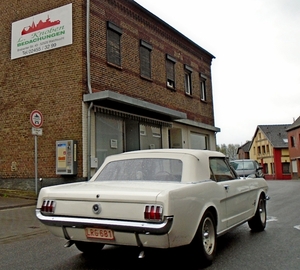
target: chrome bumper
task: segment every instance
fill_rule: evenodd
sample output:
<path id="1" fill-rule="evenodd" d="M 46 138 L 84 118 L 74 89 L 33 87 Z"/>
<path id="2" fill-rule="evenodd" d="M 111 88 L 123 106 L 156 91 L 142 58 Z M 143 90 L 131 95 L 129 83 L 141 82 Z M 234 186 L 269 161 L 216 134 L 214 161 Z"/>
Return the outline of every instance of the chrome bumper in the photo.
<path id="1" fill-rule="evenodd" d="M 41 213 L 40 209 L 36 209 L 36 217 L 44 224 L 49 226 L 66 227 L 78 228 L 95 227 L 101 227 L 107 229 L 111 229 L 115 231 L 135 233 L 144 234 L 149 234 L 160 235 L 167 234 L 170 230 L 173 223 L 173 217 L 167 217 L 160 223 L 153 223 L 130 221 L 113 220 L 105 219 L 86 218 L 78 217 L 72 217 L 44 215 Z"/>

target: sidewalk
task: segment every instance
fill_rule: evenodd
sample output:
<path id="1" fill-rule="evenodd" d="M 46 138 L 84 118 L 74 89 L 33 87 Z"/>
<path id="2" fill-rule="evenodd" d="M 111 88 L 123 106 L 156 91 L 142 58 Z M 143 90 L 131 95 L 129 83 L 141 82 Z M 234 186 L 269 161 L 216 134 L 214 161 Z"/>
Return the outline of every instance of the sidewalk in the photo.
<path id="1" fill-rule="evenodd" d="M 19 207 L 30 206 L 36 205 L 36 201 L 37 197 L 35 193 L 36 192 L 30 191 L 14 190 L 0 189 L 0 210 Z"/>
<path id="2" fill-rule="evenodd" d="M 42 234 L 46 233 L 48 232 L 43 224 L 36 218 L 35 213 L 35 209 L 37 198 L 35 192 L 31 191 L 14 190 L 10 190 L 0 189 L 0 245 L 3 244 L 12 243 L 19 240 L 22 240 Z"/>

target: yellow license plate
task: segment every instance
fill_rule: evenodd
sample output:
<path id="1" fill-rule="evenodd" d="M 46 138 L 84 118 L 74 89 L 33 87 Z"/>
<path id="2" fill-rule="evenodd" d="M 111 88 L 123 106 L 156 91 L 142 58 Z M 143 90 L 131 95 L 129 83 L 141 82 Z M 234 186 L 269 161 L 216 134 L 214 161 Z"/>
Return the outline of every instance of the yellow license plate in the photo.
<path id="1" fill-rule="evenodd" d="M 91 228 L 85 228 L 86 237 L 89 238 L 101 239 L 108 240 L 112 240 L 114 239 L 114 235 L 113 231 L 109 229 Z"/>

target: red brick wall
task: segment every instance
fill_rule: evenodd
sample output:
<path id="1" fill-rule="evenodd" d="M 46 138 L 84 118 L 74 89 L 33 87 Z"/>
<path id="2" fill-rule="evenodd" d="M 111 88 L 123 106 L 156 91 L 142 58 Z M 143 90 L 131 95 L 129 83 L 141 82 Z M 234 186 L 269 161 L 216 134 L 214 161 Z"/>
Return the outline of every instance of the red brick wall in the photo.
<path id="1" fill-rule="evenodd" d="M 249 159 L 250 157 L 249 156 L 249 152 L 245 152 L 244 150 L 240 148 L 238 152 L 238 159 Z"/>
<path id="2" fill-rule="evenodd" d="M 98 0 L 92 2 L 91 31 L 92 86 L 94 91 L 111 90 L 154 103 L 176 110 L 187 113 L 189 119 L 212 125 L 214 125 L 211 77 L 211 57 L 197 47 L 188 42 L 179 35 L 175 35 L 170 29 L 164 26 L 145 14 L 141 14 L 141 11 L 126 1 L 108 1 Z M 118 69 L 107 64 L 106 59 L 106 21 L 111 21 L 123 30 L 121 41 L 122 69 Z M 152 81 L 145 80 L 140 78 L 139 52 L 139 42 L 141 38 L 153 46 L 152 53 Z M 166 75 L 165 64 L 166 54 L 169 54 L 177 60 L 175 76 L 176 92 L 172 92 L 166 88 Z M 190 65 L 193 69 L 192 77 L 193 97 L 186 96 L 184 90 L 184 64 Z M 207 103 L 200 102 L 200 82 L 199 75 L 200 71 L 208 77 L 207 84 Z"/>
<path id="3" fill-rule="evenodd" d="M 288 134 L 289 147 L 289 151 L 290 157 L 291 159 L 298 158 L 300 157 L 300 128 L 297 128 L 299 129 L 295 129 L 290 131 L 289 130 L 287 134 Z M 291 137 L 294 137 L 295 139 L 295 143 L 294 147 L 291 147 Z"/>
<path id="4" fill-rule="evenodd" d="M 49 1 L 41 0 L 30 0 L 24 1 L 12 0 L 0 2 L 2 46 L 0 46 L 0 179 L 12 178 L 19 179 L 34 178 L 34 137 L 31 133 L 31 126 L 29 120 L 30 112 L 36 109 L 42 111 L 44 118 L 43 135 L 38 138 L 38 169 L 39 177 L 50 178 L 56 178 L 55 169 L 55 140 L 73 139 L 78 141 L 78 177 L 82 177 L 82 94 L 87 92 L 86 81 L 86 50 L 85 37 L 86 19 L 85 15 L 86 5 L 84 0 L 73 0 L 73 44 L 53 50 L 29 56 L 11 60 L 10 55 L 11 23 L 71 3 L 66 0 Z M 212 56 L 187 41 L 181 36 L 176 34 L 167 27 L 159 23 L 136 7 L 131 1 L 95 0 L 91 2 L 91 57 L 92 83 L 93 91 L 110 90 L 164 106 L 176 110 L 187 113 L 189 119 L 214 126 L 211 74 L 210 66 Z M 117 69 L 107 64 L 106 59 L 106 21 L 111 21 L 123 29 L 122 42 L 122 69 Z M 139 39 L 143 39 L 153 45 L 152 56 L 152 81 L 145 80 L 140 78 L 139 54 Z M 170 54 L 177 60 L 176 67 L 176 93 L 166 89 L 165 54 Z M 193 69 L 193 98 L 186 96 L 184 92 L 184 64 L 190 65 Z M 207 76 L 207 102 L 200 102 L 200 84 L 199 75 L 200 71 Z M 11 166 L 15 161 L 16 167 L 12 170 Z"/>
<path id="5" fill-rule="evenodd" d="M 291 170 L 292 177 L 296 179 L 300 178 L 300 158 L 299 160 L 300 154 L 300 128 L 296 128 L 296 129 L 289 131 L 288 132 L 289 149 L 289 153 L 291 161 L 296 159 L 297 169 L 298 173 L 297 174 L 293 174 L 293 173 Z M 292 147 L 291 137 L 294 137 L 295 139 L 294 143 L 295 143 L 294 147 Z"/>
<path id="6" fill-rule="evenodd" d="M 0 46 L 0 130 L 0 178 L 34 178 L 34 137 L 31 133 L 31 125 L 29 120 L 30 112 L 36 109 L 41 111 L 44 117 L 43 135 L 38 137 L 38 169 L 39 177 L 57 177 L 55 173 L 55 140 L 72 139 L 79 141 L 79 163 L 79 177 L 82 173 L 82 108 L 82 94 L 85 89 L 85 84 L 84 80 L 85 70 L 82 57 L 84 53 L 84 37 L 85 17 L 81 1 L 73 1 L 73 44 L 68 46 L 37 54 L 12 60 L 10 55 L 11 37 L 11 23 L 70 3 L 70 1 L 62 0 L 53 1 L 35 0 L 19 1 L 0 1 L 1 17 L 1 26 L 2 46 Z M 15 171 L 11 169 L 12 162 L 16 163 Z"/>

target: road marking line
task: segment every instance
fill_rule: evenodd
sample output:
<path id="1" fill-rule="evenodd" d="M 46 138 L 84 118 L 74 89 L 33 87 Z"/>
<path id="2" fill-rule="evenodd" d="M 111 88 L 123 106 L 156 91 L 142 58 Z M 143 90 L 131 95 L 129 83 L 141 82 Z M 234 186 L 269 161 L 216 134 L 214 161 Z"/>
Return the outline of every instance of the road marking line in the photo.
<path id="1" fill-rule="evenodd" d="M 269 216 L 267 218 L 267 222 L 273 221 L 277 221 L 279 220 L 275 217 Z"/>
<path id="2" fill-rule="evenodd" d="M 294 228 L 300 230 L 300 225 L 296 225 L 298 226 L 294 226 Z"/>

